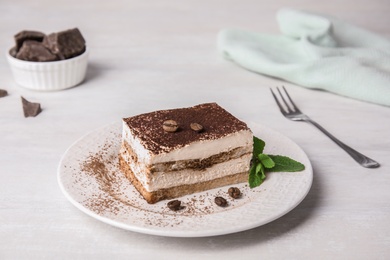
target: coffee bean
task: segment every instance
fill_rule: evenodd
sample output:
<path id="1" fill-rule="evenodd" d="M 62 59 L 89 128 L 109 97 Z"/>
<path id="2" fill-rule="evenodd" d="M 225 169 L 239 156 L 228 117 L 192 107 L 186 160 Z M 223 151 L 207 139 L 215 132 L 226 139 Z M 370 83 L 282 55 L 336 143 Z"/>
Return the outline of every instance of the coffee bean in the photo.
<path id="1" fill-rule="evenodd" d="M 203 126 L 197 123 L 191 123 L 190 125 L 191 129 L 198 133 L 203 131 Z"/>
<path id="2" fill-rule="evenodd" d="M 232 198 L 237 199 L 241 196 L 241 191 L 236 187 L 231 187 L 228 189 L 228 193 Z"/>
<path id="3" fill-rule="evenodd" d="M 177 131 L 179 126 L 178 125 L 176 121 L 172 120 L 167 120 L 163 122 L 163 127 L 164 131 L 169 132 L 171 132 L 172 133 Z"/>
<path id="4" fill-rule="evenodd" d="M 177 200 L 173 200 L 167 203 L 168 208 L 174 211 L 177 211 L 183 208 L 181 205 L 181 201 Z"/>
<path id="5" fill-rule="evenodd" d="M 215 197 L 214 203 L 215 202 L 218 206 L 222 207 L 226 207 L 227 206 L 227 202 L 226 199 L 225 199 L 222 197 Z"/>

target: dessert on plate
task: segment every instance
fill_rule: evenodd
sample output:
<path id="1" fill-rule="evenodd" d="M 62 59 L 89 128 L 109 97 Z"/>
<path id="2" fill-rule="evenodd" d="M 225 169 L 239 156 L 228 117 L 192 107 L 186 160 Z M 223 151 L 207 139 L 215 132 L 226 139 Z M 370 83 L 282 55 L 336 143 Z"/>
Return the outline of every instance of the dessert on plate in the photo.
<path id="1" fill-rule="evenodd" d="M 201 191 L 247 181 L 253 149 L 253 134 L 246 124 L 215 103 L 206 103 L 187 108 L 182 108 L 156 111 L 123 119 L 122 141 L 119 156 L 120 168 L 147 202 L 152 204 L 165 199 L 171 199 Z"/>

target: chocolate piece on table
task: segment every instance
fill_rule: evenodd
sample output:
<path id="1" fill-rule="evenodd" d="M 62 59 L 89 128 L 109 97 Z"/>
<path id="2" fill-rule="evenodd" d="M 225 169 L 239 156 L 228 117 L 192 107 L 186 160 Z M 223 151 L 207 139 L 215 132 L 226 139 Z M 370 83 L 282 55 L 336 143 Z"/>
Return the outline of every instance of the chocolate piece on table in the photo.
<path id="1" fill-rule="evenodd" d="M 61 59 L 68 59 L 77 56 L 81 54 L 85 51 L 85 41 L 80 31 L 76 28 L 54 33 L 52 33 L 46 36 L 43 41 L 43 45 L 47 48 L 53 53 L 57 55 Z"/>
<path id="2" fill-rule="evenodd" d="M 8 94 L 7 90 L 3 89 L 0 89 L 0 97 L 4 97 L 8 95 Z"/>
<path id="3" fill-rule="evenodd" d="M 41 111 L 41 107 L 39 103 L 35 103 L 27 101 L 25 98 L 21 97 L 22 102 L 23 106 L 23 110 L 25 118 L 26 117 L 34 117 L 38 115 L 42 110 Z"/>
<path id="4" fill-rule="evenodd" d="M 6 90 L 0 89 L 0 98 L 3 97 L 7 96 L 8 94 L 8 92 Z"/>
<path id="5" fill-rule="evenodd" d="M 16 56 L 16 58 L 23 60 L 30 61 L 39 61 L 37 62 L 53 61 L 58 60 L 58 57 L 45 48 L 41 42 L 34 41 L 30 40 L 26 40 L 23 44 Z"/>
<path id="6" fill-rule="evenodd" d="M 41 32 L 36 31 L 32 31 L 24 30 L 15 35 L 14 37 L 16 45 L 16 51 L 17 53 L 22 46 L 24 41 L 28 40 L 39 41 L 37 42 L 42 42 L 45 36 L 45 34 Z"/>

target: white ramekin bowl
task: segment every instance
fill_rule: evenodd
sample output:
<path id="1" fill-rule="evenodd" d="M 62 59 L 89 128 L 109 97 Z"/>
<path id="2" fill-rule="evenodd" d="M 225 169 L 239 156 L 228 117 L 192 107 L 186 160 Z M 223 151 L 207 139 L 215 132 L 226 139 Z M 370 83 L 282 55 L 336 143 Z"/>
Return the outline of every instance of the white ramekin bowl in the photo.
<path id="1" fill-rule="evenodd" d="M 13 76 L 17 84 L 29 89 L 40 91 L 54 91 L 61 90 L 73 87 L 81 83 L 85 78 L 88 62 L 89 51 L 87 47 L 83 54 L 82 54 L 73 58 L 59 61 L 43 62 L 24 61 L 11 56 L 8 50 L 6 54 Z"/>

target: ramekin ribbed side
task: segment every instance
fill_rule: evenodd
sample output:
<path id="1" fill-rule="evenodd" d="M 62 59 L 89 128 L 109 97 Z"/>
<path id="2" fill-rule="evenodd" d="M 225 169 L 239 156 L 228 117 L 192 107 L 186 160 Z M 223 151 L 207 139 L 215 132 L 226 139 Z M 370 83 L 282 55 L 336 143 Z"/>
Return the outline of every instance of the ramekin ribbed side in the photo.
<path id="1" fill-rule="evenodd" d="M 88 47 L 83 54 L 73 58 L 65 60 L 48 62 L 34 62 L 21 60 L 14 58 L 8 51 L 6 54 L 13 76 L 17 84 L 21 85 L 23 87 L 39 91 L 53 91 L 65 89 L 76 86 L 82 82 L 85 78 L 88 62 L 89 51 Z"/>

